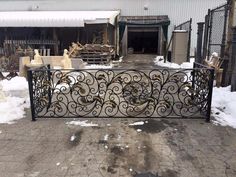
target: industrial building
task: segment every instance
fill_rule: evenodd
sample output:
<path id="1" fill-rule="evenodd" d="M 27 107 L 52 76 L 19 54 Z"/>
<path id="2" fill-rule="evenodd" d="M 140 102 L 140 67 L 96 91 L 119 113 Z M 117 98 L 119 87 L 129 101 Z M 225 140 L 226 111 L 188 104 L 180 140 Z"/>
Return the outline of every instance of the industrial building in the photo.
<path id="1" fill-rule="evenodd" d="M 72 42 L 80 41 L 82 44 L 91 43 L 97 43 L 114 45 L 116 50 L 117 55 L 125 55 L 130 52 L 135 53 L 148 53 L 152 54 L 163 55 L 164 52 L 174 26 L 192 18 L 192 37 L 191 50 L 193 54 L 196 44 L 197 22 L 203 21 L 208 8 L 212 8 L 224 3 L 226 0 L 180 0 L 131 0 L 127 1 L 123 0 L 104 0 L 100 1 L 94 0 L 71 0 L 67 1 L 55 0 L 54 1 L 48 0 L 16 0 L 10 1 L 0 0 L 0 47 L 3 52 L 4 45 L 15 44 L 22 44 L 26 47 L 30 45 L 37 48 L 45 48 L 50 49 L 52 55 L 56 55 L 61 54 L 64 48 L 69 48 Z"/>

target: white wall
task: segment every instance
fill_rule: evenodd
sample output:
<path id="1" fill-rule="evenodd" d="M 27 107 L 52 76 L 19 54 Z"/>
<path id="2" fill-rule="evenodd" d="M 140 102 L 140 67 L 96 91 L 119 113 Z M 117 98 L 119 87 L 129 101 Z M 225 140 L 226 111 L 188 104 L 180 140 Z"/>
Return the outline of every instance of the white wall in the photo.
<path id="1" fill-rule="evenodd" d="M 220 5 L 225 3 L 227 0 L 0 0 L 0 11 L 7 11 L 30 10 L 117 10 L 117 9 L 121 10 L 121 15 L 127 16 L 160 15 L 168 15 L 171 21 L 171 24 L 169 30 L 169 38 L 174 25 L 177 25 L 183 22 L 189 20 L 191 16 L 193 19 L 192 44 L 192 48 L 196 47 L 197 27 L 197 22 L 204 21 L 204 16 L 206 15 L 209 8 L 213 8 Z M 148 10 L 144 10 L 144 6 L 148 7 Z"/>

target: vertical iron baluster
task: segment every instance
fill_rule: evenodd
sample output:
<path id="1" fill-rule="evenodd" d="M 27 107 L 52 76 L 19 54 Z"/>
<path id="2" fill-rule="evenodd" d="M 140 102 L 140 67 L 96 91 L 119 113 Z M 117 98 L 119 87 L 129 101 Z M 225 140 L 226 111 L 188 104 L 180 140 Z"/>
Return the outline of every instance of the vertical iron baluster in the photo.
<path id="1" fill-rule="evenodd" d="M 212 96 L 213 90 L 214 74 L 214 69 L 210 68 L 212 69 L 209 69 L 210 74 L 209 77 L 208 85 L 209 89 L 208 87 L 209 91 L 208 96 L 208 100 L 207 107 L 208 105 L 207 109 L 207 113 L 206 122 L 210 122 L 211 110 Z"/>
<path id="2" fill-rule="evenodd" d="M 34 97 L 33 82 L 33 78 L 32 74 L 33 76 L 32 70 L 28 70 L 27 73 L 28 83 L 29 89 L 30 103 L 31 109 L 32 121 L 36 121 L 35 112 L 34 101 Z"/>

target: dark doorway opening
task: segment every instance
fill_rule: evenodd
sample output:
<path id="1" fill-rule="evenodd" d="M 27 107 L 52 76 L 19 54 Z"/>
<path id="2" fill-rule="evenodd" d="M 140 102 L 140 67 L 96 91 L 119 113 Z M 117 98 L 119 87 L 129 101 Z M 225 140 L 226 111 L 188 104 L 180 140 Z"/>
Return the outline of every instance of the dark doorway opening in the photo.
<path id="1" fill-rule="evenodd" d="M 158 44 L 159 42 L 158 33 L 157 29 L 156 31 L 134 30 L 129 30 L 128 33 L 128 48 L 130 48 L 132 49 L 134 53 L 139 54 L 137 53 L 150 54 L 157 54 L 158 52 Z"/>

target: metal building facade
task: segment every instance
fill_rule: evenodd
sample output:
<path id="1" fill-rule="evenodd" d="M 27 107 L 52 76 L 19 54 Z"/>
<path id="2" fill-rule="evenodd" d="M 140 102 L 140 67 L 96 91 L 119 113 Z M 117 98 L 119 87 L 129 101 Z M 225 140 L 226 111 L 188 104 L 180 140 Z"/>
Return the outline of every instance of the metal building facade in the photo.
<path id="1" fill-rule="evenodd" d="M 40 10 L 44 11 L 53 10 L 57 11 L 62 10 L 120 10 L 122 16 L 143 16 L 168 15 L 171 23 L 169 29 L 169 37 L 173 29 L 174 25 L 177 25 L 187 20 L 191 17 L 193 20 L 192 43 L 192 47 L 193 49 L 196 45 L 197 22 L 204 21 L 204 17 L 207 13 L 207 9 L 215 7 L 220 5 L 226 2 L 226 0 L 69 0 L 65 1 L 61 0 L 23 0 L 0 0 L 0 11 Z"/>

